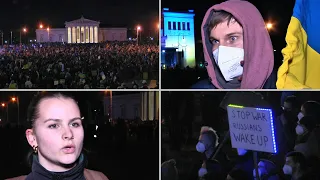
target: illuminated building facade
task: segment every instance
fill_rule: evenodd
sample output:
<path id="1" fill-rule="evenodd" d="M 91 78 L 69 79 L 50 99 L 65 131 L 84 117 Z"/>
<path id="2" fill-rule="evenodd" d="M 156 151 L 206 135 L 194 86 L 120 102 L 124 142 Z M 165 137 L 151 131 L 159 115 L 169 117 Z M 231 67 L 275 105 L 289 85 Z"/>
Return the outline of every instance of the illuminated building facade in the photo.
<path id="1" fill-rule="evenodd" d="M 65 22 L 65 28 L 41 29 L 37 29 L 36 32 L 37 42 L 54 42 L 75 43 L 95 43 L 109 41 L 127 41 L 127 28 L 99 28 L 100 22 L 91 20 L 81 17 L 82 18 L 69 22 Z"/>
<path id="2" fill-rule="evenodd" d="M 131 120 L 137 118 L 141 119 L 142 121 L 149 120 L 159 120 L 159 92 L 155 91 L 151 92 L 143 92 L 131 94 L 119 95 L 114 95 L 106 96 L 104 100 L 104 115 L 108 115 L 114 120 L 118 119 L 118 118 Z"/>
<path id="3" fill-rule="evenodd" d="M 178 12 L 170 12 L 168 8 L 163 8 L 162 14 L 161 33 L 161 59 L 162 66 L 173 66 L 178 65 L 181 67 L 195 67 L 195 45 L 194 24 L 194 15 L 193 10 L 188 10 L 190 11 L 184 13 Z"/>

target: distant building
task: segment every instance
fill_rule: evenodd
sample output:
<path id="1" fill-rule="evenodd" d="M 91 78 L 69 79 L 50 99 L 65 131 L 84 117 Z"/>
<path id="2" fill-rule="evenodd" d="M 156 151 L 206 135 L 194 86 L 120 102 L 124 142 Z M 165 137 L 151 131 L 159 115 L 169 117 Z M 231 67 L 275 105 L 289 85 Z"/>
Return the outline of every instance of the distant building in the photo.
<path id="1" fill-rule="evenodd" d="M 110 115 L 111 118 L 115 120 L 119 118 L 126 119 L 133 119 L 138 118 L 144 121 L 147 120 L 154 120 L 159 119 L 159 92 L 153 91 L 155 92 L 143 92 L 132 94 L 118 95 L 106 96 L 104 100 L 104 115 Z"/>
<path id="2" fill-rule="evenodd" d="M 109 41 L 127 41 L 127 28 L 99 28 L 100 22 L 91 20 L 81 17 L 81 18 L 73 21 L 65 22 L 65 28 L 57 28 L 49 29 L 45 28 L 36 30 L 36 36 L 37 42 L 53 42 L 76 43 L 95 43 Z"/>
<path id="3" fill-rule="evenodd" d="M 170 12 L 168 8 L 163 8 L 162 14 L 161 35 L 161 60 L 162 66 L 173 66 L 178 65 L 182 67 L 195 67 L 196 63 L 195 62 L 195 45 L 194 22 L 194 17 L 195 15 L 191 9 L 187 12 Z"/>

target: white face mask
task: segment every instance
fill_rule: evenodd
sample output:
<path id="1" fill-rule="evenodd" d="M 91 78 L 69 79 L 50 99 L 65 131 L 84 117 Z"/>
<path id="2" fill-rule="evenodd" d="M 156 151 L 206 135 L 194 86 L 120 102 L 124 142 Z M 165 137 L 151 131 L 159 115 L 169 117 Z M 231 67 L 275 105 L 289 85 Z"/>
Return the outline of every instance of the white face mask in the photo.
<path id="1" fill-rule="evenodd" d="M 206 149 L 204 144 L 200 142 L 198 142 L 196 146 L 196 150 L 201 153 L 205 152 Z"/>
<path id="2" fill-rule="evenodd" d="M 284 174 L 287 175 L 292 175 L 292 167 L 288 165 L 284 165 L 283 170 Z"/>
<path id="3" fill-rule="evenodd" d="M 297 135 L 302 135 L 304 132 L 304 130 L 302 126 L 301 125 L 297 125 L 295 129 Z"/>
<path id="4" fill-rule="evenodd" d="M 300 121 L 304 116 L 302 112 L 298 112 L 300 113 L 297 115 L 298 120 Z"/>
<path id="5" fill-rule="evenodd" d="M 205 168 L 200 168 L 198 172 L 198 176 L 201 177 L 205 176 L 207 173 L 207 169 Z"/>
<path id="6" fill-rule="evenodd" d="M 243 68 L 240 64 L 240 62 L 244 60 L 244 49 L 240 48 L 231 47 L 223 46 L 219 46 L 219 48 L 214 51 L 213 52 L 213 56 L 217 65 L 218 65 L 223 76 L 226 81 L 230 81 L 234 78 L 239 76 L 243 74 Z"/>

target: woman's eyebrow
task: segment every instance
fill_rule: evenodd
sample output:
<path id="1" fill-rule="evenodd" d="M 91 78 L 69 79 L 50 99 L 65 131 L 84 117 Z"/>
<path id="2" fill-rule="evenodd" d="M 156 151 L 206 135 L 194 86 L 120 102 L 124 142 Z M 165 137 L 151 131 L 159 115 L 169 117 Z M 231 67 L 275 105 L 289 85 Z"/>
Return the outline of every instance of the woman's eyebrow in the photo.
<path id="1" fill-rule="evenodd" d="M 59 119 L 53 119 L 52 118 L 45 120 L 44 123 L 51 121 L 60 122 L 63 120 Z M 71 122 L 77 120 L 82 120 L 82 118 L 80 117 L 76 117 L 69 120 L 69 122 Z"/>

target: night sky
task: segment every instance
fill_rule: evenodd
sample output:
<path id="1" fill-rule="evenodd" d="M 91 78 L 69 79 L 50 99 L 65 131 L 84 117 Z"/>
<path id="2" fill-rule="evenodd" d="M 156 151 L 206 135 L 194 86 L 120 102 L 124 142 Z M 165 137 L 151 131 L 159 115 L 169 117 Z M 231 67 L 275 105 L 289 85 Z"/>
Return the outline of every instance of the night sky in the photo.
<path id="1" fill-rule="evenodd" d="M 136 0 L 132 1 L 130 0 L 116 0 L 114 1 L 100 0 L 26 0 L 6 0 L 1 1 L 0 10 L 0 30 L 3 30 L 5 34 L 5 39 L 8 39 L 11 30 L 16 32 L 17 36 L 19 35 L 19 31 L 22 27 L 26 26 L 29 32 L 35 33 L 35 29 L 39 27 L 39 22 L 43 23 L 45 27 L 48 25 L 53 28 L 64 28 L 65 21 L 70 21 L 78 19 L 82 16 L 90 20 L 100 21 L 100 27 L 122 27 L 133 28 L 139 24 L 142 26 L 142 30 L 156 30 L 159 19 L 159 0 Z"/>
<path id="2" fill-rule="evenodd" d="M 285 47 L 286 43 L 285 42 L 285 37 L 288 25 L 289 24 L 293 9 L 295 0 L 247 0 L 255 5 L 262 15 L 265 21 L 270 21 L 274 23 L 274 30 L 270 32 L 271 39 L 274 47 L 277 51 L 275 55 L 281 55 L 280 50 Z M 171 0 L 161 0 L 161 8 L 169 8 L 170 11 L 180 11 L 185 12 L 190 9 L 194 10 L 195 16 L 195 32 L 196 40 L 201 40 L 201 24 L 204 16 L 206 12 L 209 8 L 215 4 L 220 3 L 226 0 L 203 0 L 197 4 L 195 1 L 175 0 L 174 5 Z"/>
<path id="3" fill-rule="evenodd" d="M 33 97 L 37 92 L 33 91 L 34 92 L 28 91 L 30 92 L 14 92 L 7 91 L 3 92 L 0 92 L 0 105 L 3 103 L 9 104 L 8 113 L 9 111 L 9 121 L 10 119 L 15 122 L 17 121 L 18 113 L 17 104 L 10 101 L 11 97 L 19 97 L 20 109 L 20 120 L 21 122 L 26 120 L 27 113 L 27 109 L 29 104 Z M 94 114 L 93 110 L 95 109 L 100 113 L 96 115 L 103 115 L 104 112 L 102 100 L 103 100 L 105 96 L 109 96 L 110 93 L 107 93 L 103 91 L 94 91 L 84 92 L 78 91 L 72 92 L 68 91 L 63 93 L 68 94 L 75 98 L 76 102 L 77 100 L 79 105 L 82 116 L 87 117 L 88 115 L 88 103 L 90 103 L 92 111 Z M 139 92 L 127 91 L 129 92 L 113 92 L 113 96 L 124 94 L 128 94 L 141 93 Z M 0 119 L 6 117 L 6 109 L 1 106 L 0 107 Z"/>

